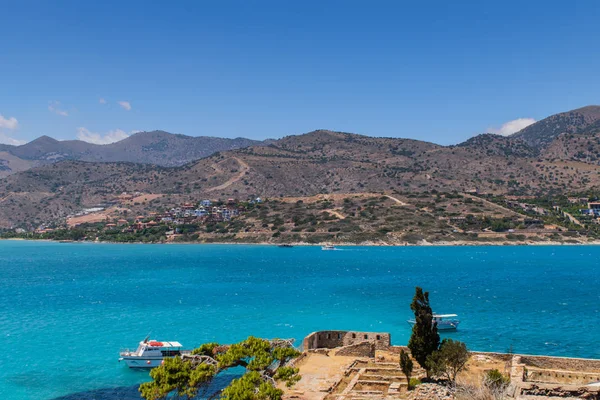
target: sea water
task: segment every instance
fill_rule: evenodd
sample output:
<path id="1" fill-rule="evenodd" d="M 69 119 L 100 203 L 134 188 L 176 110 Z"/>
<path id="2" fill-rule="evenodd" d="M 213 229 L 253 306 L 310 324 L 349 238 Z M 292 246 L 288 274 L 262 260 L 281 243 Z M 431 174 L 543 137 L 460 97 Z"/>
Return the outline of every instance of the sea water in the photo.
<path id="1" fill-rule="evenodd" d="M 135 346 L 150 332 L 153 339 L 181 341 L 188 349 L 210 341 L 232 343 L 252 335 L 265 338 L 295 338 L 298 345 L 309 332 L 320 330 L 349 330 L 391 332 L 393 344 L 406 345 L 411 331 L 406 321 L 411 315 L 409 305 L 417 285 L 429 291 L 434 312 L 460 314 L 460 331 L 442 336 L 464 341 L 470 349 L 564 356 L 600 358 L 598 327 L 600 323 L 600 246 L 413 247 L 344 247 L 337 251 L 323 251 L 318 247 L 283 248 L 255 245 L 130 245 L 0 241 L 0 399 L 107 399 L 138 398 L 137 384 L 149 380 L 148 371 L 135 371 L 118 362 L 118 350 Z"/>

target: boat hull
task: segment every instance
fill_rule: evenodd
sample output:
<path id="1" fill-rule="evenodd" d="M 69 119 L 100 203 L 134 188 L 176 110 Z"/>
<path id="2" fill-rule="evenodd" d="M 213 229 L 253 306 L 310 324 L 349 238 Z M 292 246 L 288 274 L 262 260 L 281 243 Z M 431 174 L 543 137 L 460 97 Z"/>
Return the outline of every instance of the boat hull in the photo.
<path id="1" fill-rule="evenodd" d="M 124 356 L 119 359 L 119 361 L 124 361 L 129 368 L 149 369 L 157 367 L 161 365 L 164 359 L 170 357 L 132 357 Z"/>
<path id="2" fill-rule="evenodd" d="M 456 331 L 458 328 L 459 323 L 460 325 L 460 321 L 455 320 L 453 321 L 445 321 L 437 322 L 437 327 L 438 331 L 442 332 L 443 331 Z M 412 320 L 408 320 L 407 322 L 412 326 L 414 326 L 416 321 Z"/>

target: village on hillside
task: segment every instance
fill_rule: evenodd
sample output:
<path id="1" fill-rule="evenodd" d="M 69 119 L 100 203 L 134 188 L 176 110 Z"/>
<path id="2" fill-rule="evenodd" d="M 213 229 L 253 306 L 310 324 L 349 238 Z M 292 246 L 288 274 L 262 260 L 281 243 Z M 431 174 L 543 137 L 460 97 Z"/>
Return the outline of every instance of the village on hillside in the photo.
<path id="1" fill-rule="evenodd" d="M 120 193 L 111 204 L 88 208 L 69 216 L 63 220 L 41 225 L 32 231 L 19 228 L 2 232 L 0 237 L 60 240 L 157 243 L 174 242 L 305 243 L 309 244 L 330 243 L 399 245 L 414 244 L 522 243 L 547 242 L 586 243 L 600 238 L 600 202 L 594 196 L 559 196 L 551 198 L 538 198 L 531 196 L 499 196 L 483 194 L 474 189 L 464 193 L 425 192 L 421 193 L 374 193 L 322 194 L 317 196 L 265 198 L 255 196 L 242 200 L 236 198 L 188 200 L 176 203 L 170 198 L 155 194 L 133 193 Z"/>
<path id="2" fill-rule="evenodd" d="M 83 231 L 96 233 L 95 240 L 105 240 L 114 235 L 114 241 L 122 241 L 116 236 L 130 235 L 151 237 L 152 241 L 156 241 L 156 234 L 159 234 L 162 240 L 173 241 L 183 233 L 189 233 L 199 226 L 213 226 L 220 223 L 227 223 L 263 201 L 259 196 L 243 201 L 232 198 L 224 200 L 213 200 L 205 199 L 195 202 L 185 202 L 161 211 L 151 211 L 137 215 L 127 206 L 131 204 L 138 204 L 136 200 L 142 198 L 146 199 L 153 196 L 137 192 L 133 193 L 124 193 L 116 197 L 115 202 L 108 207 L 101 206 L 85 209 L 73 215 L 67 216 L 64 222 L 56 225 L 41 225 L 32 233 L 40 235 L 52 236 L 61 231 Z M 25 233 L 22 229 L 14 231 Z M 82 239 L 89 239 L 86 234 Z"/>

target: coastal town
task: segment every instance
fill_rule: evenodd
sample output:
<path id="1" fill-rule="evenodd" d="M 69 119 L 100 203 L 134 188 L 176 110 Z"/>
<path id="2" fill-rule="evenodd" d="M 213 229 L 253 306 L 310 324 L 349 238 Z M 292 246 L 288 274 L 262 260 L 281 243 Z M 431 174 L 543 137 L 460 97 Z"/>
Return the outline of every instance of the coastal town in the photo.
<path id="1" fill-rule="evenodd" d="M 268 198 L 254 196 L 240 200 L 236 198 L 194 199 L 186 198 L 179 202 L 168 196 L 139 193 L 121 193 L 110 203 L 84 209 L 61 220 L 42 224 L 34 229 L 17 228 L 1 232 L 0 237 L 11 238 L 155 243 L 160 242 L 207 242 L 290 243 L 389 244 L 394 245 L 484 243 L 497 244 L 514 243 L 588 243 L 600 239 L 600 203 L 595 196 L 564 196 L 548 197 L 487 195 L 474 190 L 466 193 L 368 193 L 326 194 L 308 197 L 290 197 Z"/>
<path id="2" fill-rule="evenodd" d="M 123 234 L 145 234 L 160 233 L 162 238 L 171 241 L 183 234 L 193 232 L 201 226 L 214 227 L 218 224 L 228 223 L 237 217 L 263 202 L 261 198 L 257 197 L 242 201 L 232 198 L 224 200 L 213 200 L 205 199 L 195 202 L 185 202 L 169 208 L 161 208 L 161 211 L 149 211 L 139 215 L 133 214 L 128 206 L 139 205 L 134 201 L 139 198 L 146 198 L 149 196 L 139 193 L 121 193 L 112 204 L 88 208 L 65 218 L 64 222 L 57 224 L 44 224 L 33 230 L 32 234 L 50 236 L 63 231 L 78 231 L 83 230 L 107 236 Z M 13 231 L 18 234 L 26 234 L 26 230 L 17 228 Z M 88 237 L 81 237 L 84 241 Z"/>

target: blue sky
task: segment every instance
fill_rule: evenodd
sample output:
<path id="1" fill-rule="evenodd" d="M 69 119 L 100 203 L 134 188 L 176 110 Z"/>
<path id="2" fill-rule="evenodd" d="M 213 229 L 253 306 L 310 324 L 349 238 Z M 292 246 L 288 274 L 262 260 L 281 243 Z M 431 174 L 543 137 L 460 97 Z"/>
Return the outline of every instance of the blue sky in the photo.
<path id="1" fill-rule="evenodd" d="M 323 128 L 379 136 L 406 137 L 446 144 L 458 143 L 478 133 L 501 129 L 502 125 L 518 119 L 540 119 L 557 112 L 600 102 L 600 43 L 600 9 L 594 1 L 563 2 L 541 1 L 410 1 L 177 1 L 173 2 L 123 1 L 25 1 L 0 2 L 0 142 L 28 141 L 45 134 L 60 139 L 82 138 L 101 143 L 123 137 L 135 131 L 160 129 L 175 133 L 229 137 L 274 138 Z M 531 120 L 519 121 L 505 126 L 505 134 Z"/>

